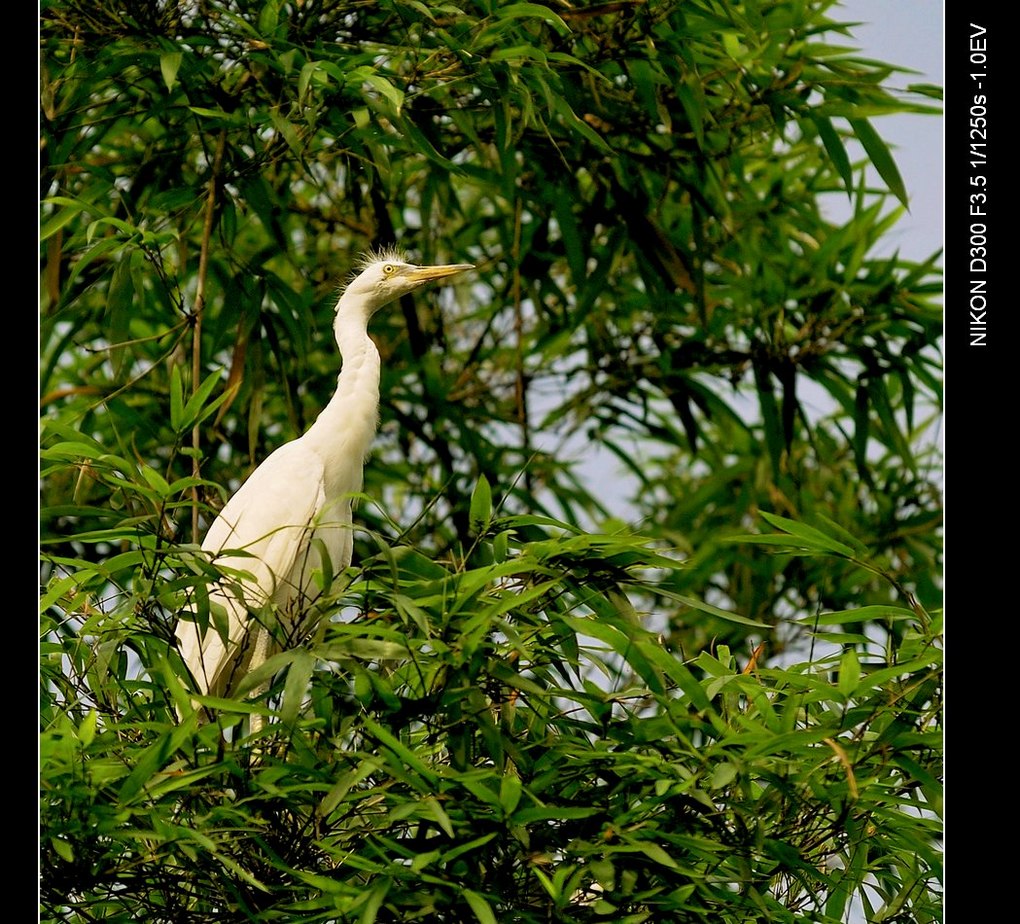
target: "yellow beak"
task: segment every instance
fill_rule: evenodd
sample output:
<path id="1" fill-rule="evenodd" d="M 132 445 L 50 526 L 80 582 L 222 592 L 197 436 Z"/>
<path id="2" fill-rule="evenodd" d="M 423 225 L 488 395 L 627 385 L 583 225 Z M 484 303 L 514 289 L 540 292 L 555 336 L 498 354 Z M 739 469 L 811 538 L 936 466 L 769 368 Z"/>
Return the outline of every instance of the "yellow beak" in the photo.
<path id="1" fill-rule="evenodd" d="M 414 283 L 423 283 L 457 274 L 475 267 L 471 264 L 449 264 L 451 265 L 417 266 L 407 271 L 406 276 L 408 280 Z"/>

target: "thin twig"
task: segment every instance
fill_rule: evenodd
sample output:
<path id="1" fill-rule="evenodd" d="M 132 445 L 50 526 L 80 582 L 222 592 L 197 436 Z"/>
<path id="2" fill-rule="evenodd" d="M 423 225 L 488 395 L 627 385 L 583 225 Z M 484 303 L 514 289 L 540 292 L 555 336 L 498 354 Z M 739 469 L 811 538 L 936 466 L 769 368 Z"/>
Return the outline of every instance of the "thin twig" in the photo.
<path id="1" fill-rule="evenodd" d="M 521 293 L 520 254 L 522 214 L 522 199 L 518 197 L 515 204 L 515 214 L 512 258 L 513 262 L 512 293 L 514 308 L 514 323 L 516 342 L 516 386 L 515 391 L 517 415 L 522 434 L 522 453 L 526 458 L 530 453 L 530 431 L 529 427 L 524 362 L 524 325 Z M 525 484 L 529 497 L 533 496 L 533 489 L 530 468 L 525 468 L 524 472 Z"/>
<path id="2" fill-rule="evenodd" d="M 222 130 L 218 138 L 207 193 L 194 312 L 194 330 L 192 348 L 192 395 L 196 393 L 201 382 L 201 336 L 209 253 L 215 211 L 217 186 L 225 149 L 226 132 Z M 201 428 L 197 422 L 192 430 L 192 473 L 195 479 L 200 478 L 200 456 Z M 192 488 L 192 534 L 194 542 L 198 542 L 199 530 L 199 493 L 197 483 Z"/>

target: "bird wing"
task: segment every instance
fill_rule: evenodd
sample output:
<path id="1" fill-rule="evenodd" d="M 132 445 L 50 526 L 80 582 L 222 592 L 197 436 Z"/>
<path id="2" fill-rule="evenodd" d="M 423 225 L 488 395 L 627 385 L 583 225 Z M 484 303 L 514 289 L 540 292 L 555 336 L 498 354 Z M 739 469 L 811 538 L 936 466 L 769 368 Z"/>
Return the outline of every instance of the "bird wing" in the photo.
<path id="1" fill-rule="evenodd" d="M 325 474 L 321 457 L 298 439 L 275 450 L 251 475 L 227 503 L 207 533 L 201 547 L 215 556 L 215 562 L 220 569 L 244 572 L 251 576 L 230 576 L 210 588 L 210 603 L 224 606 L 227 616 L 227 639 L 211 627 L 203 635 L 196 621 L 181 620 L 177 632 L 181 654 L 203 692 L 224 693 L 238 667 L 247 665 L 254 642 L 248 609 L 257 609 L 273 599 L 282 604 L 295 595 L 286 590 L 278 593 L 308 550 L 309 529 L 325 507 Z"/>

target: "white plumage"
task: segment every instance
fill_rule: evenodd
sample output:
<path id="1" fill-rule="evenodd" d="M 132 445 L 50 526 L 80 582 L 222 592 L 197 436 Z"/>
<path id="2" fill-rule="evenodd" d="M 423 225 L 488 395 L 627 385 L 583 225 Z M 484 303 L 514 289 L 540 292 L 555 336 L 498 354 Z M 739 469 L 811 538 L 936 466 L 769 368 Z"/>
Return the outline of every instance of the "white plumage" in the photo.
<path id="1" fill-rule="evenodd" d="M 180 620 L 176 632 L 179 650 L 194 680 L 196 693 L 231 697 L 241 680 L 275 651 L 300 640 L 303 634 L 302 617 L 309 604 L 323 592 L 324 576 L 337 574 L 350 564 L 352 551 L 352 496 L 362 489 L 364 460 L 376 432 L 381 360 L 366 330 L 374 311 L 431 281 L 472 269 L 470 264 L 419 266 L 409 264 L 399 253 L 389 250 L 364 258 L 360 273 L 349 282 L 337 302 L 334 330 L 342 361 L 336 393 L 305 434 L 273 451 L 228 501 L 210 528 L 202 544 L 225 576 L 210 588 L 210 604 L 226 611 L 226 634 L 217 631 L 215 618 L 204 633 L 191 615 Z M 236 575 L 232 571 L 244 571 L 251 577 Z"/>

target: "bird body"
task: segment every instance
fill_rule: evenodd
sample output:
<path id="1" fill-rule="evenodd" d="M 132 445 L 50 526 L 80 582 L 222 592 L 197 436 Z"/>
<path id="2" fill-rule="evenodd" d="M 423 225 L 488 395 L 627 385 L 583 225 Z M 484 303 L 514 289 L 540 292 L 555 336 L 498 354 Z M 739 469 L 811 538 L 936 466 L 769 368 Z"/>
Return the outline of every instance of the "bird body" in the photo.
<path id="1" fill-rule="evenodd" d="M 430 281 L 465 271 L 471 265 L 414 266 L 392 250 L 366 257 L 360 273 L 350 281 L 337 302 L 334 332 L 343 361 L 335 394 L 304 435 L 276 449 L 262 462 L 224 506 L 207 533 L 201 548 L 211 555 L 224 576 L 210 587 L 210 605 L 224 607 L 226 623 L 213 617 L 205 630 L 193 619 L 181 618 L 176 631 L 179 649 L 199 693 L 230 697 L 244 676 L 265 661 L 274 651 L 300 640 L 307 628 L 301 619 L 310 604 L 327 589 L 326 582 L 349 565 L 352 557 L 352 497 L 362 489 L 364 462 L 377 428 L 381 358 L 366 329 L 374 311 Z"/>

